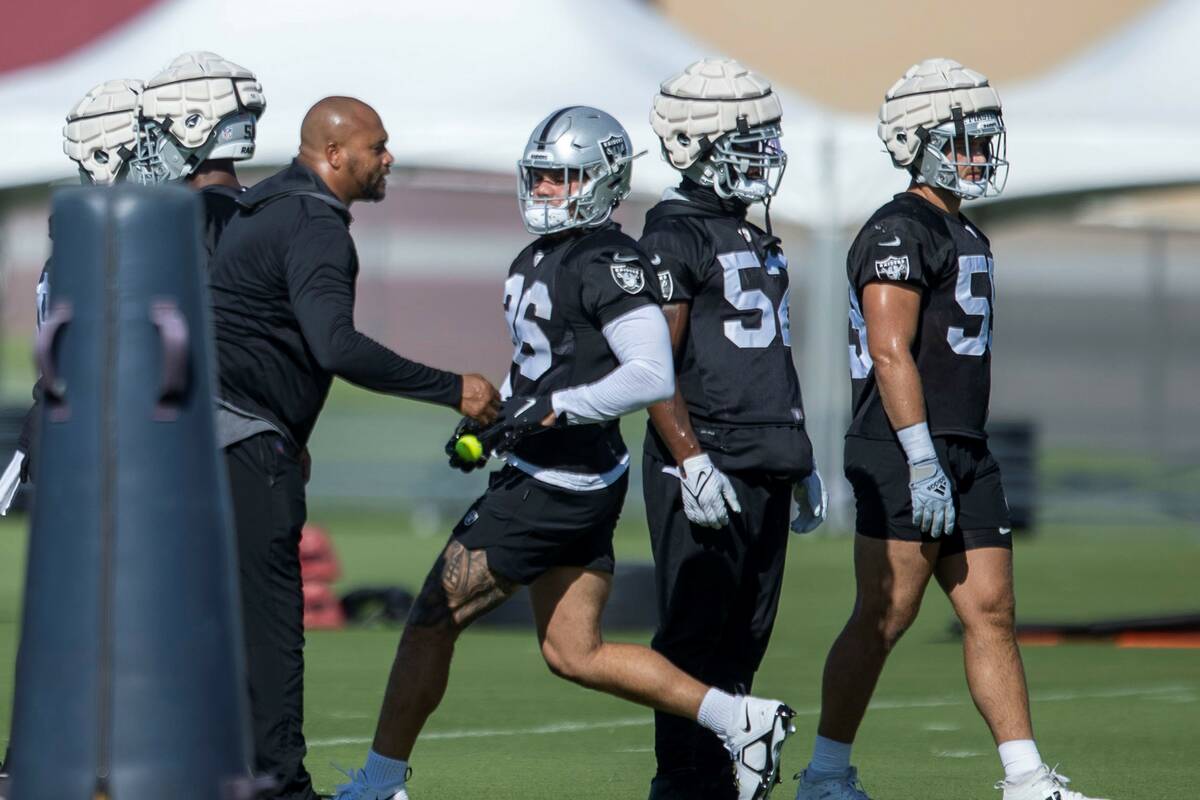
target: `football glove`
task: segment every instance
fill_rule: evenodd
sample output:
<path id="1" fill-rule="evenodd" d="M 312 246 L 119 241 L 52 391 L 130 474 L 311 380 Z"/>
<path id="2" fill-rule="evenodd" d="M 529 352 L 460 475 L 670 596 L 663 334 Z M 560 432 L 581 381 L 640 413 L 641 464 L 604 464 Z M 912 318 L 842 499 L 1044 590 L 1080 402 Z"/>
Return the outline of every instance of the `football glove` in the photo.
<path id="1" fill-rule="evenodd" d="M 457 453 L 456 444 L 462 436 L 470 434 L 480 437 L 481 444 L 485 443 L 481 435 L 483 426 L 470 418 L 464 417 L 457 425 L 453 434 L 445 446 L 445 451 L 449 458 L 449 466 L 465 473 L 469 473 L 476 469 L 484 466 L 487 462 L 491 451 L 489 447 L 485 444 L 481 458 L 475 462 L 466 461 Z"/>
<path id="2" fill-rule="evenodd" d="M 683 510 L 691 523 L 704 527 L 719 528 L 729 524 L 729 509 L 740 514 L 741 508 L 734 490 L 727 477 L 715 467 L 707 454 L 703 453 L 684 460 L 679 476 L 682 486 Z"/>
<path id="3" fill-rule="evenodd" d="M 951 484 L 936 457 L 924 459 L 910 464 L 910 479 L 909 486 L 911 495 L 913 523 L 924 533 L 928 533 L 935 538 L 952 532 L 955 524 L 955 511 Z"/>
<path id="4" fill-rule="evenodd" d="M 790 529 L 797 534 L 806 534 L 818 528 L 826 519 L 829 501 L 829 496 L 818 470 L 814 467 L 811 473 L 793 486 L 793 497 L 797 505 L 796 515 L 791 522 Z"/>
<path id="5" fill-rule="evenodd" d="M 543 419 L 554 412 L 550 394 L 539 396 L 530 396 L 514 395 L 502 403 L 495 420 L 485 431 L 489 437 L 500 439 L 496 449 L 507 452 L 520 440 L 531 434 L 542 432 L 548 428 L 542 425 Z M 560 417 L 555 424 L 561 424 L 566 421 Z"/>

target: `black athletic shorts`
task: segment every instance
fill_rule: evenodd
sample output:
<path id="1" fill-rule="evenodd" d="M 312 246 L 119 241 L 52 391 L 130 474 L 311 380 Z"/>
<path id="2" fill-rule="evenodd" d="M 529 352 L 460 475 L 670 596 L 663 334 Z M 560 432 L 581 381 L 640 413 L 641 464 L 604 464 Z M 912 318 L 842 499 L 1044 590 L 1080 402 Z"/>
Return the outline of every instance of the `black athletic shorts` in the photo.
<path id="1" fill-rule="evenodd" d="M 965 550 L 986 547 L 1011 548 L 1011 523 L 998 465 L 988 449 L 986 440 L 964 437 L 934 437 L 934 443 L 939 462 L 953 485 L 957 524 L 950 535 L 940 537 L 939 557 L 960 553 Z M 908 463 L 899 442 L 847 436 L 844 455 L 845 474 L 853 488 L 857 505 L 856 533 L 873 538 L 913 541 L 936 541 L 930 534 L 924 534 L 913 524 Z"/>
<path id="2" fill-rule="evenodd" d="M 490 475 L 487 491 L 475 501 L 454 529 L 452 536 L 470 550 L 486 550 L 490 571 L 521 584 L 528 584 L 553 567 L 573 566 L 611 574 L 614 568 L 613 534 L 628 487 L 628 472 L 610 486 L 592 491 L 575 491 L 548 485 L 511 466 L 506 466 Z"/>

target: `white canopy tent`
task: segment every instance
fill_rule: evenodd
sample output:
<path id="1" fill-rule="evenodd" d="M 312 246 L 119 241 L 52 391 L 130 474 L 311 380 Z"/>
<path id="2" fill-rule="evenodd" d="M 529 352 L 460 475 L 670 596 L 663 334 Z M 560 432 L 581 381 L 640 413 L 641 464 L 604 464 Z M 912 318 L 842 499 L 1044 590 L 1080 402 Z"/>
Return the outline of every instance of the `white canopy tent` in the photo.
<path id="1" fill-rule="evenodd" d="M 1190 0 L 1166 0 L 1129 25 L 1044 76 L 1013 86 L 999 85 L 1008 130 L 1008 156 L 1013 166 L 1001 203 L 1040 196 L 1200 182 L 1200 152 L 1195 132 L 1200 129 L 1200 106 L 1195 101 L 1195 76 L 1200 73 L 1200 4 Z M 834 136 L 839 157 L 838 186 L 839 207 L 845 210 L 844 224 L 860 223 L 892 190 L 900 191 L 907 177 L 893 168 L 876 135 L 874 117 L 843 118 Z M 986 65 L 967 65 L 987 72 Z"/>
<path id="2" fill-rule="evenodd" d="M 351 94 L 374 104 L 388 126 L 398 165 L 506 173 L 512 170 L 529 133 L 539 119 L 563 105 L 589 104 L 613 113 L 628 129 L 636 147 L 650 152 L 635 165 L 635 192 L 656 193 L 677 178 L 661 160 L 648 121 L 649 103 L 660 81 L 710 52 L 637 0 L 615 0 L 600 6 L 543 0 L 507 0 L 424 4 L 347 0 L 336 8 L 281 0 L 167 0 L 83 49 L 59 61 L 0 77 L 0 139 L 14 158 L 0 162 L 0 187 L 43 182 L 75 174 L 61 150 L 60 132 L 66 110 L 94 83 L 113 77 L 149 77 L 180 51 L 210 49 L 255 71 L 264 86 L 269 106 L 259 133 L 256 164 L 283 164 L 295 154 L 301 117 L 314 100 L 329 94 Z M 812 218 L 811 193 L 798 191 L 813 160 L 805 157 L 821 114 L 812 104 L 784 91 L 787 145 L 796 155 L 787 183 L 798 186 L 776 205 L 779 216 L 803 222 Z"/>

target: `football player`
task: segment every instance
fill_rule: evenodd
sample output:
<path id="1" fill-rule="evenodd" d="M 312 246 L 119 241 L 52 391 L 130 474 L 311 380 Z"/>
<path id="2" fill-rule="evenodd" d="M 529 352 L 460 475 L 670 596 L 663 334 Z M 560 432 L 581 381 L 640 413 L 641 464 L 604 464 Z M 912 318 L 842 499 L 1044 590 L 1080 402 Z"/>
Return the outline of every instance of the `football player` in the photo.
<path id="1" fill-rule="evenodd" d="M 929 59 L 914 66 L 888 90 L 880 111 L 878 132 L 896 166 L 911 174 L 910 187 L 882 206 L 862 228 L 849 250 L 849 353 L 853 392 L 852 419 L 845 442 L 845 473 L 854 490 L 857 508 L 855 551 L 857 599 L 849 621 L 833 645 L 825 664 L 822 709 L 812 761 L 799 777 L 798 800 L 868 800 L 850 760 L 851 746 L 887 656 L 916 616 L 929 579 L 936 578 L 962 623 L 967 684 L 997 745 L 1006 776 L 996 785 L 1005 800 L 1088 800 L 1043 762 L 1033 738 L 1025 678 L 1014 630 L 1011 525 L 999 468 L 986 442 L 994 304 L 993 259 L 987 237 L 960 210 L 963 201 L 1000 194 L 1006 180 L 1005 133 L 1000 97 L 984 76 L 948 59 Z"/>
<path id="2" fill-rule="evenodd" d="M 210 257 L 223 230 L 237 209 L 236 196 L 244 190 L 237 177 L 233 162 L 254 157 L 257 121 L 265 111 L 266 103 L 262 88 L 253 73 L 208 51 L 182 53 L 148 82 L 124 79 L 107 81 L 92 88 L 70 111 L 63 129 L 65 154 L 76 164 L 83 185 L 110 185 L 124 181 L 150 185 L 177 180 L 200 192 L 204 207 L 205 251 Z M 16 453 L 0 479 L 0 514 L 6 512 L 20 483 L 30 479 L 33 455 L 33 423 L 40 398 L 40 385 L 34 385 L 34 406 L 24 420 Z M 47 313 L 50 293 L 50 261 L 46 263 L 36 288 L 38 329 Z"/>
<path id="3" fill-rule="evenodd" d="M 518 194 L 525 227 L 538 237 L 515 258 L 505 283 L 504 308 L 514 347 L 498 421 L 479 436 L 505 455 L 506 466 L 490 475 L 488 489 L 462 517 L 414 603 L 394 662 L 372 748 L 362 769 L 338 789 L 337 800 L 405 800 L 408 760 L 423 725 L 443 697 L 455 641 L 468 625 L 504 601 L 522 584 L 529 587 L 542 655 L 556 676 L 696 721 L 720 738 L 738 771 L 741 798 L 764 798 L 774 783 L 779 751 L 794 712 L 777 701 L 737 696 L 694 680 L 648 647 L 604 642 L 599 625 L 614 566 L 612 537 L 627 487 L 630 456 L 619 433 L 618 417 L 671 396 L 674 389 L 668 329 L 658 302 L 657 279 L 637 245 L 610 217 L 629 190 L 633 150 L 627 133 L 613 117 L 592 107 L 572 106 L 554 112 L 536 126 L 518 164 Z"/>
<path id="4" fill-rule="evenodd" d="M 790 346 L 788 262 L 779 239 L 746 219 L 751 204 L 768 203 L 778 188 L 787 160 L 780 143 L 782 107 L 768 80 L 730 59 L 706 58 L 662 83 L 650 115 L 665 158 L 683 177 L 647 215 L 641 244 L 659 281 L 674 354 L 676 390 L 672 398 L 650 407 L 642 486 L 655 561 L 659 622 L 652 647 L 693 677 L 729 692 L 748 692 L 768 645 L 779 602 L 793 490 L 798 501 L 797 529 L 812 530 L 824 519 L 824 494 L 805 429 L 801 393 Z M 657 772 L 651 784 L 651 799 L 723 800 L 736 796 L 732 777 L 719 758 L 721 743 L 691 719 L 658 711 L 655 732 Z"/>
<path id="5" fill-rule="evenodd" d="M 82 185 L 111 185 L 128 179 L 139 141 L 139 106 L 142 82 L 129 79 L 116 79 L 102 82 L 91 89 L 69 110 L 63 132 L 65 153 L 76 165 Z M 40 379 L 33 388 L 34 403 L 23 422 L 16 451 L 0 478 L 0 514 L 6 514 L 21 483 L 28 481 L 31 477 L 35 413 L 40 401 L 41 389 Z M 48 259 L 40 275 L 36 289 L 36 325 L 39 331 L 48 309 L 51 263 Z"/>
<path id="6" fill-rule="evenodd" d="M 266 101 L 261 84 L 252 72 L 209 51 L 190 51 L 182 54 L 146 83 L 142 95 L 143 136 L 133 165 L 134 179 L 144 183 L 180 181 L 201 193 L 205 211 L 205 247 L 210 257 L 228 221 L 237 211 L 237 197 L 244 189 L 236 175 L 235 162 L 253 158 L 258 121 L 266 111 Z"/>

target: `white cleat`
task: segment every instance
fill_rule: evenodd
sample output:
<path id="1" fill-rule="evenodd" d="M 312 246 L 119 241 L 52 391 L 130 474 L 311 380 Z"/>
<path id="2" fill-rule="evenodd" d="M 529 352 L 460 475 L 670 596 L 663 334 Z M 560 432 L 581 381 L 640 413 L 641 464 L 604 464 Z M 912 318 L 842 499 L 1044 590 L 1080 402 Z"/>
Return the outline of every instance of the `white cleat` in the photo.
<path id="1" fill-rule="evenodd" d="M 739 800 L 765 800 L 779 781 L 780 752 L 786 738 L 795 731 L 792 720 L 796 714 L 790 707 L 776 700 L 768 700 L 743 696 L 736 733 L 725 742 L 733 760 Z"/>
<path id="2" fill-rule="evenodd" d="M 858 780 L 857 771 L 854 767 L 850 767 L 844 775 L 820 780 L 807 780 L 807 769 L 796 776 L 800 781 L 797 791 L 796 800 L 871 800 Z"/>
<path id="3" fill-rule="evenodd" d="M 368 782 L 364 771 L 360 769 L 355 772 L 342 771 L 351 779 L 349 783 L 338 785 L 333 796 L 333 800 L 409 800 L 409 796 L 406 790 L 406 779 L 390 786 L 373 786 Z"/>
<path id="4" fill-rule="evenodd" d="M 1043 764 L 1037 770 L 1017 778 L 999 781 L 994 788 L 1003 790 L 1003 800 L 1103 800 L 1099 798 L 1090 798 L 1079 792 L 1066 788 L 1070 780 Z"/>

